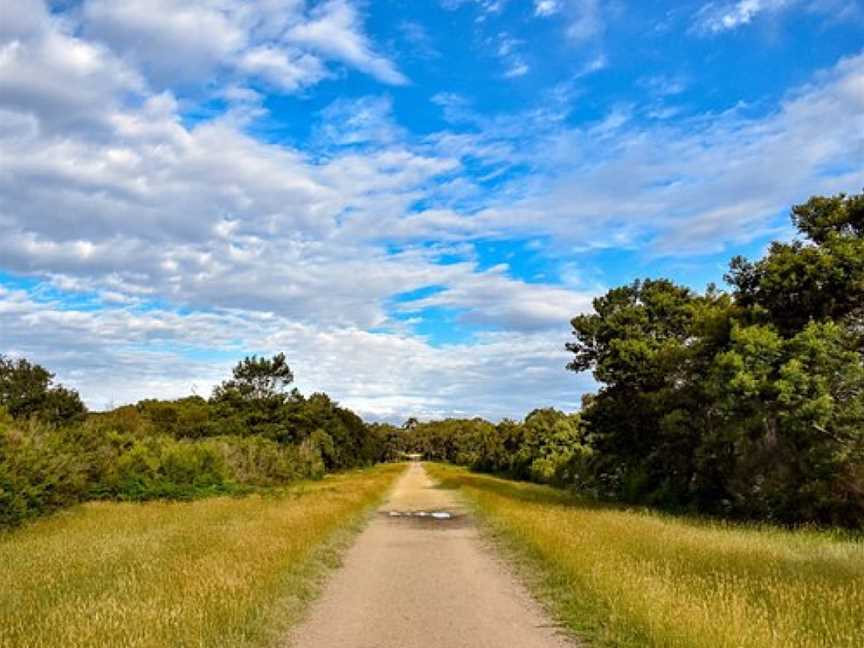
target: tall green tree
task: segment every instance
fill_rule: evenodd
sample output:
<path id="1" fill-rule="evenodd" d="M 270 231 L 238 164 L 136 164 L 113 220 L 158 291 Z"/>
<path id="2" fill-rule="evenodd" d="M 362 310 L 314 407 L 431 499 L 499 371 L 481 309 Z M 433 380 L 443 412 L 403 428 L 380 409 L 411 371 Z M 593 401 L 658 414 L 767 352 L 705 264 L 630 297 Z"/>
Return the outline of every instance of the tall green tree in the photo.
<path id="1" fill-rule="evenodd" d="M 739 257 L 732 260 L 728 280 L 735 290 L 730 297 L 711 287 L 702 295 L 664 280 L 647 280 L 612 290 L 594 302 L 595 311 L 572 320 L 574 338 L 566 347 L 575 355 L 568 368 L 578 371 L 591 370 L 602 386 L 599 392 L 586 400 L 582 415 L 592 450 L 591 477 L 598 492 L 628 500 L 786 521 L 816 521 L 856 525 L 864 522 L 864 403 L 862 393 L 864 314 L 864 195 L 816 197 L 792 209 L 792 219 L 802 238 L 788 243 L 773 243 L 764 258 L 752 262 Z"/>

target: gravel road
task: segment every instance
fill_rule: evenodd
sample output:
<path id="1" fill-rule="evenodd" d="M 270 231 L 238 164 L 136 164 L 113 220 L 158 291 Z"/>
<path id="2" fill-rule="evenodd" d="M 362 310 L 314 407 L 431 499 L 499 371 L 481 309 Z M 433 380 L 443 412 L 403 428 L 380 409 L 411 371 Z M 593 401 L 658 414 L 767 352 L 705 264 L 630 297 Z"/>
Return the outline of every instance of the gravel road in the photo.
<path id="1" fill-rule="evenodd" d="M 346 555 L 343 567 L 332 576 L 319 600 L 312 607 L 306 619 L 292 632 L 289 645 L 301 648 L 561 648 L 573 645 L 557 633 L 552 623 L 487 544 L 480 539 L 478 531 L 451 492 L 436 488 L 421 464 L 415 462 L 402 474 L 389 498 Z"/>

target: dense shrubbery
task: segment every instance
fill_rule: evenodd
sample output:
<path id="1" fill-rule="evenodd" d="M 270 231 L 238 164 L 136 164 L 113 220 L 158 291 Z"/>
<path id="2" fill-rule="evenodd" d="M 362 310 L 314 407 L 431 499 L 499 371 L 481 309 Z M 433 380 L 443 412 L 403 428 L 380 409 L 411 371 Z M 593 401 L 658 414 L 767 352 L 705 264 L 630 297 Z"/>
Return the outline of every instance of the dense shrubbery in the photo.
<path id="1" fill-rule="evenodd" d="M 36 364 L 6 361 L 0 368 L 0 384 L 13 371 L 16 385 L 30 385 L 36 397 L 23 388 L 0 392 L 0 526 L 9 525 L 85 500 L 102 498 L 136 500 L 159 498 L 187 499 L 208 494 L 238 492 L 251 488 L 275 486 L 303 478 L 320 478 L 327 471 L 371 464 L 380 459 L 384 443 L 376 428 L 368 428 L 358 416 L 334 403 L 324 393 L 305 398 L 297 391 L 286 392 L 291 377 L 283 356 L 272 359 L 248 358 L 235 367 L 234 377 L 216 389 L 210 401 L 195 396 L 172 401 L 149 400 L 83 418 L 84 408 L 71 408 L 64 417 L 38 397 L 44 391 L 75 395 L 72 401 L 81 403 L 74 391 L 50 386 L 50 374 Z M 11 402 L 20 416 L 13 418 L 5 408 Z"/>
<path id="2" fill-rule="evenodd" d="M 7 417 L 0 424 L 0 525 L 6 525 L 84 500 L 99 499 L 143 500 L 157 498 L 186 499 L 208 494 L 237 492 L 253 487 L 273 486 L 304 478 L 320 478 L 326 469 L 320 452 L 312 439 L 296 445 L 278 443 L 264 438 L 227 436 L 196 440 L 180 440 L 161 434 L 140 434 L 118 431 L 102 418 L 98 423 L 91 421 L 76 427 L 53 428 L 37 421 L 15 423 Z"/>

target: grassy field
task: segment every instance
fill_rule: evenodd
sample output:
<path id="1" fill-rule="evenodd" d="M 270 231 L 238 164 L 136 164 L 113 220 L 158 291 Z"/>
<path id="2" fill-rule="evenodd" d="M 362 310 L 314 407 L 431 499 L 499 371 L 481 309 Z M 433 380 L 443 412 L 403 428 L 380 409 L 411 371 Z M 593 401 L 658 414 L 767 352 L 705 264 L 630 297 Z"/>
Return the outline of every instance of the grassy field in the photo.
<path id="1" fill-rule="evenodd" d="M 864 540 L 839 533 L 722 524 L 579 503 L 565 493 L 555 489 L 479 475 L 448 466 L 433 465 L 428 468 L 444 487 L 459 488 L 475 507 L 478 515 L 522 566 L 529 583 L 565 625 L 595 645 L 710 647 L 859 647 L 864 645 Z"/>
<path id="2" fill-rule="evenodd" d="M 338 560 L 339 551 L 370 507 L 381 498 L 403 467 L 389 465 L 327 477 L 319 482 L 303 482 L 272 495 L 209 499 L 188 503 L 157 502 L 142 504 L 89 503 L 0 536 L 0 643 L 1 647 L 158 646 L 255 646 L 273 643 L 315 593 L 326 566 Z"/>

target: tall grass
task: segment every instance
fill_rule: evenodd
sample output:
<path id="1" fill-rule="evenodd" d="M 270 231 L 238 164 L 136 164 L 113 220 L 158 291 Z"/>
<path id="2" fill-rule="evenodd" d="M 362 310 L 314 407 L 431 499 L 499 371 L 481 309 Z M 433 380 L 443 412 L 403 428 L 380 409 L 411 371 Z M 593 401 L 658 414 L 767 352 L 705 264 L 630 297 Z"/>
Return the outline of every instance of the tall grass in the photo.
<path id="1" fill-rule="evenodd" d="M 382 496 L 402 468 L 391 465 L 327 477 L 319 482 L 303 482 L 268 496 L 224 497 L 191 502 L 114 503 L 92 502 L 0 535 L 0 645 L 4 647 L 166 647 L 246 646 L 267 644 L 296 617 L 301 605 L 313 595 L 322 566 L 337 556 L 334 538 L 363 519 L 363 513 Z"/>
<path id="2" fill-rule="evenodd" d="M 561 490 L 474 474 L 448 466 L 431 466 L 430 471 L 446 487 L 459 488 L 475 506 L 480 516 L 526 568 L 530 582 L 569 628 L 597 645 L 709 647 L 859 647 L 864 645 L 864 544 L 861 537 L 839 532 L 758 527 L 683 519 L 649 512 L 624 510 L 578 502 Z"/>

